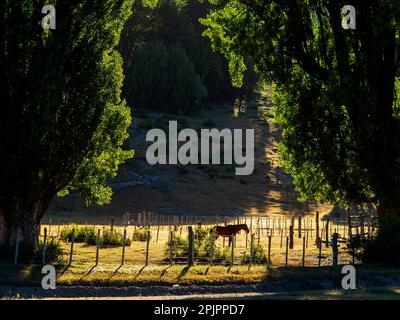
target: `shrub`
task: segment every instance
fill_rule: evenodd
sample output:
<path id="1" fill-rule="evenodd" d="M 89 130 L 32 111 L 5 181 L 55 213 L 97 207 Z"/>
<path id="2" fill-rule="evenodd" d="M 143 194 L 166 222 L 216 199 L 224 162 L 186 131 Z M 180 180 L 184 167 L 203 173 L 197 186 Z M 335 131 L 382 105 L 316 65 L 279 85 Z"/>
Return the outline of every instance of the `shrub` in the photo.
<path id="1" fill-rule="evenodd" d="M 122 246 L 123 244 L 123 236 L 120 232 L 116 231 L 111 232 L 111 230 L 105 230 L 103 235 L 101 238 L 101 245 L 108 246 Z M 127 237 L 125 243 L 126 247 L 131 245 L 131 239 Z"/>
<path id="2" fill-rule="evenodd" d="M 400 235 L 399 231 L 400 227 L 400 217 L 396 216 L 383 216 L 379 218 L 379 229 L 377 235 L 369 238 L 365 236 L 356 235 L 351 238 L 347 245 L 347 252 L 351 254 L 355 253 L 355 257 L 365 263 L 380 263 L 392 266 L 399 267 L 400 265 Z"/>
<path id="3" fill-rule="evenodd" d="M 71 241 L 72 237 L 72 230 L 75 229 L 75 233 L 74 242 L 84 242 L 92 245 L 96 244 L 97 236 L 95 228 L 92 226 L 87 226 L 79 227 L 76 225 L 70 225 L 65 228 L 61 230 L 60 237 L 62 240 L 67 241 Z"/>
<path id="4" fill-rule="evenodd" d="M 188 253 L 189 243 L 188 239 L 186 237 L 182 237 L 176 234 L 173 234 L 173 255 L 176 257 L 187 257 Z M 166 258 L 170 256 L 170 241 L 168 241 L 165 246 L 164 253 L 164 255 Z"/>
<path id="5" fill-rule="evenodd" d="M 46 263 L 62 263 L 63 259 L 64 251 L 59 242 L 59 241 L 53 238 L 51 238 L 47 241 L 46 248 L 46 253 L 45 257 Z M 40 240 L 38 248 L 36 249 L 34 253 L 34 260 L 40 263 L 42 262 L 42 255 L 44 243 L 43 240 Z"/>
<path id="6" fill-rule="evenodd" d="M 142 47 L 138 49 L 130 69 L 127 74 L 127 89 L 126 91 L 128 100 L 133 101 L 138 107 L 148 109 L 156 109 L 168 112 L 181 113 L 186 114 L 195 110 L 203 99 L 207 96 L 207 90 L 200 76 L 196 73 L 194 65 L 187 53 L 186 50 L 176 45 L 167 46 L 160 41 L 148 42 Z"/>
<path id="7" fill-rule="evenodd" d="M 210 256 L 211 250 L 211 243 L 210 232 L 211 228 L 196 227 L 194 231 L 194 252 L 196 261 L 208 260 Z M 182 237 L 178 235 L 174 234 L 173 237 L 173 253 L 174 257 L 188 257 L 189 242 L 187 237 Z M 229 264 L 231 256 L 229 247 L 222 249 L 218 248 L 214 241 L 213 252 L 213 259 L 217 262 L 224 264 Z M 168 259 L 170 254 L 170 240 L 165 246 L 164 253 L 165 258 Z"/>
<path id="8" fill-rule="evenodd" d="M 355 256 L 353 257 L 360 261 L 364 260 L 364 254 L 365 250 L 368 245 L 368 242 L 372 241 L 372 239 L 360 234 L 355 234 L 357 235 L 352 235 L 350 239 L 348 239 L 346 245 L 345 252 L 351 256 Z"/>
<path id="9" fill-rule="evenodd" d="M 132 237 L 132 241 L 143 241 L 141 242 L 147 241 L 148 235 L 148 230 L 146 229 L 136 229 L 133 233 Z M 150 235 L 150 240 L 151 238 L 151 233 Z"/>
<path id="10" fill-rule="evenodd" d="M 68 225 L 61 230 L 60 235 L 60 239 L 64 241 L 71 241 L 72 237 L 72 230 L 75 229 L 75 233 L 78 228 L 78 226 L 76 225 Z M 76 240 L 76 237 L 75 238 Z"/>
<path id="11" fill-rule="evenodd" d="M 255 263 L 267 263 L 268 258 L 267 257 L 265 253 L 264 248 L 259 244 L 253 244 L 253 253 L 252 262 Z M 242 263 L 246 264 L 250 263 L 250 251 L 242 256 L 241 261 Z M 268 262 L 271 263 L 271 261 Z"/>

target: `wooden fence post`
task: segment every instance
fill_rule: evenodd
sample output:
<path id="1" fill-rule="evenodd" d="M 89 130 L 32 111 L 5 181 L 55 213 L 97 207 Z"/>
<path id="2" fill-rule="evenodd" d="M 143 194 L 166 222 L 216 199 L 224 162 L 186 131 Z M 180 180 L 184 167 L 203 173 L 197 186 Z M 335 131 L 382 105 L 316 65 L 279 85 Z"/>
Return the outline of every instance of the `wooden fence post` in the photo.
<path id="1" fill-rule="evenodd" d="M 214 265 L 213 264 L 214 247 L 214 232 L 215 231 L 211 230 L 210 235 L 210 266 Z"/>
<path id="2" fill-rule="evenodd" d="M 145 266 L 148 266 L 149 258 L 149 250 L 150 240 L 151 234 L 149 229 L 147 233 L 146 251 L 146 255 Z"/>
<path id="3" fill-rule="evenodd" d="M 122 251 L 121 262 L 121 266 L 125 265 L 124 264 L 125 254 L 126 236 L 126 229 L 124 229 L 123 238 Z"/>
<path id="4" fill-rule="evenodd" d="M 338 233 L 335 232 L 332 237 L 332 252 L 333 256 L 332 263 L 333 267 L 336 267 L 338 263 Z"/>
<path id="5" fill-rule="evenodd" d="M 289 241 L 289 237 L 286 237 L 286 244 L 285 259 L 285 267 L 289 266 L 288 265 L 288 257 Z"/>
<path id="6" fill-rule="evenodd" d="M 319 268 L 321 264 L 322 252 L 322 238 L 320 237 L 318 237 L 317 241 L 319 242 L 318 245 L 319 250 L 318 261 L 318 266 Z"/>
<path id="7" fill-rule="evenodd" d="M 20 227 L 18 227 L 17 230 L 16 235 L 15 250 L 14 261 L 14 265 L 17 265 L 18 261 L 19 248 L 20 236 Z"/>
<path id="8" fill-rule="evenodd" d="M 289 241 L 290 239 L 289 248 L 292 249 L 293 249 L 294 245 L 294 233 L 292 224 L 289 228 Z"/>
<path id="9" fill-rule="evenodd" d="M 328 247 L 329 247 L 329 228 L 330 220 L 328 216 L 326 223 L 325 228 L 326 235 L 325 233 L 325 239 L 326 241 L 325 246 Z"/>
<path id="10" fill-rule="evenodd" d="M 351 239 L 352 235 L 352 228 L 351 215 L 351 211 L 349 206 L 347 209 L 347 216 L 348 232 L 348 239 Z"/>
<path id="11" fill-rule="evenodd" d="M 158 243 L 159 235 L 160 228 L 160 224 L 158 224 L 156 238 L 156 243 Z"/>
<path id="12" fill-rule="evenodd" d="M 189 226 L 188 229 L 188 238 L 189 242 L 188 251 L 188 258 L 187 263 L 189 267 L 194 265 L 194 234 L 192 226 Z"/>
<path id="13" fill-rule="evenodd" d="M 298 217 L 298 237 L 300 240 L 302 233 L 302 218 L 300 214 Z"/>
<path id="14" fill-rule="evenodd" d="M 302 256 L 302 267 L 306 266 L 305 265 L 305 249 L 306 239 L 307 238 L 303 237 L 303 241 Z"/>
<path id="15" fill-rule="evenodd" d="M 69 265 L 73 264 L 72 263 L 73 257 L 73 251 L 75 236 L 75 228 L 72 229 L 71 237 L 70 254 L 69 261 Z"/>
<path id="16" fill-rule="evenodd" d="M 46 255 L 47 238 L 47 228 L 44 228 L 44 236 L 42 252 L 42 264 L 45 265 Z"/>
<path id="17" fill-rule="evenodd" d="M 172 267 L 173 263 L 173 244 L 174 246 L 173 237 L 173 231 L 170 231 L 170 264 Z"/>
<path id="18" fill-rule="evenodd" d="M 254 234 L 251 234 L 250 245 L 250 266 L 252 265 L 254 252 Z"/>
<path id="19" fill-rule="evenodd" d="M 96 267 L 98 265 L 99 255 L 100 239 L 100 229 L 98 229 L 96 244 L 96 259 L 95 263 Z"/>
<path id="20" fill-rule="evenodd" d="M 316 229 L 315 236 L 316 242 L 318 245 L 319 233 L 319 213 L 320 212 L 316 211 Z"/>
<path id="21" fill-rule="evenodd" d="M 364 218 L 362 210 L 361 212 L 360 210 L 359 217 L 360 231 L 361 235 L 364 235 L 365 230 L 364 229 Z"/>
<path id="22" fill-rule="evenodd" d="M 110 227 L 111 231 L 110 230 L 111 234 L 113 234 L 114 228 L 114 220 L 112 217 L 111 222 L 111 223 Z"/>
<path id="23" fill-rule="evenodd" d="M 234 249 L 235 237 L 233 234 L 231 237 L 232 241 L 231 239 L 231 266 L 235 265 L 234 264 Z"/>
<path id="24" fill-rule="evenodd" d="M 267 268 L 269 269 L 271 262 L 271 245 L 272 239 L 270 235 L 268 238 L 268 253 Z"/>

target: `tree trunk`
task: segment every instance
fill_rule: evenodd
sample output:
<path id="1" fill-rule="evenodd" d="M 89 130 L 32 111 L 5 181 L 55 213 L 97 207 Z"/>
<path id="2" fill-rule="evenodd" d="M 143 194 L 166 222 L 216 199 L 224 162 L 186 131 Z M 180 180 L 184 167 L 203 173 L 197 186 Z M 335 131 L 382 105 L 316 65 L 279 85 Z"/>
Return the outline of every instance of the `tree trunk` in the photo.
<path id="1" fill-rule="evenodd" d="M 27 261 L 32 259 L 34 251 L 38 246 L 39 225 L 53 198 L 56 193 L 43 192 L 42 196 L 35 200 L 26 201 L 23 197 L 0 197 L 0 256 L 2 260 L 12 260 L 16 242 L 18 229 L 20 230 L 19 245 L 19 261 Z"/>

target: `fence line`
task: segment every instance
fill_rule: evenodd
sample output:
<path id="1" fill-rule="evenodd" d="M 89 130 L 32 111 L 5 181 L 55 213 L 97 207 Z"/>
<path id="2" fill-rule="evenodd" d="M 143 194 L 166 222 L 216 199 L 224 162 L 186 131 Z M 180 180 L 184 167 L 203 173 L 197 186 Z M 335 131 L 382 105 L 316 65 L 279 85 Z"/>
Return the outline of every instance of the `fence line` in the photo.
<path id="1" fill-rule="evenodd" d="M 319 213 L 314 217 L 277 217 L 267 216 L 253 217 L 239 216 L 233 217 L 223 216 L 213 217 L 175 216 L 155 215 L 156 219 L 151 220 L 149 216 L 138 214 L 135 220 L 124 219 L 121 224 L 117 224 L 115 220 L 111 219 L 107 226 L 92 225 L 86 226 L 95 228 L 97 235 L 92 246 L 82 247 L 77 238 L 77 230 L 73 229 L 70 240 L 67 261 L 70 266 L 73 262 L 99 264 L 99 256 L 102 255 L 101 263 L 112 263 L 105 253 L 99 251 L 117 249 L 120 245 L 102 246 L 100 240 L 108 230 L 115 235 L 122 232 L 123 236 L 122 248 L 116 256 L 120 256 L 120 265 L 131 264 L 142 264 L 146 266 L 156 264 L 186 264 L 190 266 L 196 264 L 219 265 L 266 264 L 267 268 L 271 266 L 307 265 L 321 266 L 322 262 L 326 265 L 337 265 L 343 257 L 342 253 L 339 249 L 339 244 L 348 241 L 349 234 L 362 233 L 371 236 L 377 230 L 372 217 L 346 217 L 346 219 L 319 219 Z M 222 224 L 243 224 L 249 225 L 250 233 L 233 237 L 229 248 L 224 237 L 216 238 L 214 233 L 206 232 L 207 241 L 200 250 L 199 230 Z M 59 238 L 66 226 L 56 226 L 53 221 L 51 225 L 41 225 L 44 230 L 41 236 L 43 240 L 42 263 L 46 264 L 49 239 Z M 144 242 L 133 240 L 134 232 L 145 232 L 146 237 Z M 19 230 L 16 235 L 16 241 L 14 263 L 18 264 Z M 182 239 L 188 239 L 188 247 L 182 247 Z M 133 251 L 139 251 L 142 258 L 133 257 Z M 79 254 L 80 250 L 87 250 L 87 255 Z M 313 239 L 310 245 L 308 239 Z M 283 244 L 286 237 L 286 246 Z M 132 244 L 126 242 L 132 240 Z"/>

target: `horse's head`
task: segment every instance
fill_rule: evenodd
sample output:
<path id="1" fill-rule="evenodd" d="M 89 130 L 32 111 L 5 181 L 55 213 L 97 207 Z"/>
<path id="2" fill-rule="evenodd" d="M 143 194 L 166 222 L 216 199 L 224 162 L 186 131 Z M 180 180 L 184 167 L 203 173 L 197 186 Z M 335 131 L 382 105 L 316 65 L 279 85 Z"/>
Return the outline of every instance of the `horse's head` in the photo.
<path id="1" fill-rule="evenodd" d="M 249 233 L 249 229 L 247 225 L 248 224 L 243 224 L 242 229 L 247 233 Z"/>

